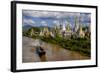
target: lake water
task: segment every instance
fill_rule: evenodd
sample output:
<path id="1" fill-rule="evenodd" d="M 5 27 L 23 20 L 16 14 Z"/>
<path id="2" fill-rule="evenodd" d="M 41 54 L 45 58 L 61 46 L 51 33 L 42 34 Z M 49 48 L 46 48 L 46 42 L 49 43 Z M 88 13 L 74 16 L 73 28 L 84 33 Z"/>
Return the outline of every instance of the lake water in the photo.
<path id="1" fill-rule="evenodd" d="M 23 41 L 22 46 L 23 44 L 22 53 L 22 59 L 23 63 L 34 62 L 38 62 L 47 61 L 45 62 L 50 61 L 60 61 L 75 60 L 83 60 L 90 59 L 90 57 L 84 56 L 77 52 L 71 51 L 65 49 L 60 47 L 60 46 L 55 45 L 48 43 L 44 43 L 46 42 L 41 41 L 41 46 L 44 50 L 46 53 L 44 56 L 43 54 L 40 58 L 39 56 L 36 52 L 36 46 L 40 44 L 39 43 L 37 40 L 39 39 L 34 39 L 26 37 L 23 37 L 23 39 L 22 43 Z"/>

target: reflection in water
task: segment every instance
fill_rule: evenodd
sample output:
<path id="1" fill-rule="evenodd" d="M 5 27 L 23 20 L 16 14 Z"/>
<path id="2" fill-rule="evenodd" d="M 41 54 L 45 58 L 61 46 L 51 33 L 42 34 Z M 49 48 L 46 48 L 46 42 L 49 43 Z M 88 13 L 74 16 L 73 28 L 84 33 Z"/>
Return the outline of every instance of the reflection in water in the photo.
<path id="1" fill-rule="evenodd" d="M 45 54 L 40 57 L 41 62 L 42 62 L 46 61 L 46 57 Z"/>
<path id="2" fill-rule="evenodd" d="M 43 42 L 42 43 L 40 46 L 42 47 L 44 52 L 45 52 L 45 54 L 39 55 L 39 52 L 38 54 L 36 50 L 38 49 L 32 45 L 36 43 L 36 41 L 35 40 L 27 37 L 23 37 L 23 43 L 24 41 L 23 45 L 23 49 L 22 52 L 23 50 L 22 55 L 23 59 L 21 60 L 25 63 L 30 62 L 39 62 L 43 61 L 41 62 L 48 61 L 57 61 L 72 60 L 83 60 L 90 59 L 90 57 L 84 56 L 79 53 L 72 51 L 70 51 L 60 47 L 60 46 L 55 45 Z"/>

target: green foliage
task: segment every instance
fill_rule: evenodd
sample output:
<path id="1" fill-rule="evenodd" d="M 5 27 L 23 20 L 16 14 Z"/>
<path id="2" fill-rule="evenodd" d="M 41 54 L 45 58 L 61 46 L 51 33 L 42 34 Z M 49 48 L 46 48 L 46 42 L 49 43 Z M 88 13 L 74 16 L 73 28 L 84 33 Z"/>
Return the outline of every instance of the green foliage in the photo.
<path id="1" fill-rule="evenodd" d="M 49 37 L 44 36 L 40 36 L 35 34 L 31 36 L 30 35 L 32 29 L 36 32 L 40 32 L 40 28 L 38 28 L 34 27 L 33 29 L 33 27 L 27 31 L 23 31 L 23 36 L 31 37 L 32 38 L 36 38 L 34 39 L 38 38 L 36 39 L 41 39 L 41 40 L 46 42 L 49 43 L 55 44 L 60 46 L 65 49 L 72 50 L 70 51 L 75 51 L 81 53 L 83 55 L 90 56 L 91 52 L 91 42 L 89 38 L 78 38 L 75 36 L 70 36 L 72 37 L 68 39 L 61 37 L 57 34 L 55 38 L 49 36 Z"/>
<path id="2" fill-rule="evenodd" d="M 36 32 L 40 32 L 41 29 L 37 27 L 33 27 L 30 29 L 32 29 Z"/>

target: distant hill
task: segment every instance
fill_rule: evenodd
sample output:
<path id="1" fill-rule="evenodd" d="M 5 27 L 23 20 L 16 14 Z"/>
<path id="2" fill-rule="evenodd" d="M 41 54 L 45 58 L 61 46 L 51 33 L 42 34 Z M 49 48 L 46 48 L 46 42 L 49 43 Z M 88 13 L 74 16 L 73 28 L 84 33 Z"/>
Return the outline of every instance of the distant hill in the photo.
<path id="1" fill-rule="evenodd" d="M 22 27 L 24 28 L 22 29 L 27 30 L 33 27 L 33 26 L 30 25 L 26 25 Z"/>

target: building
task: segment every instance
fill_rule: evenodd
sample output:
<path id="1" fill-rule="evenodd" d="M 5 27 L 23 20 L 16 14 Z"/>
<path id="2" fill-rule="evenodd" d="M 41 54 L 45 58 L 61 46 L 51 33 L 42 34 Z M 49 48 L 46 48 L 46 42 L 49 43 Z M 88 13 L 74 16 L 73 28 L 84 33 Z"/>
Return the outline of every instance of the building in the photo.
<path id="1" fill-rule="evenodd" d="M 45 26 L 41 31 L 40 34 L 40 36 L 44 36 L 48 37 L 50 34 L 49 28 Z"/>
<path id="2" fill-rule="evenodd" d="M 84 38 L 85 37 L 85 33 L 82 28 L 82 25 L 79 26 L 78 35 L 79 37 Z"/>
<path id="3" fill-rule="evenodd" d="M 57 25 L 51 28 L 50 28 L 46 26 L 41 30 L 40 35 L 40 36 L 44 36 L 49 37 L 49 36 L 53 37 L 53 38 L 57 36 L 66 38 L 70 38 L 70 37 L 75 35 L 76 39 L 77 37 L 84 38 L 85 36 L 85 30 L 84 32 L 82 24 L 80 24 L 79 19 L 76 15 L 75 20 L 75 24 L 74 28 L 72 28 L 70 23 L 67 23 L 67 25 L 58 23 L 61 25 L 57 26 Z M 90 32 L 90 28 L 89 26 L 89 30 Z M 87 35 L 89 36 L 88 32 Z"/>

